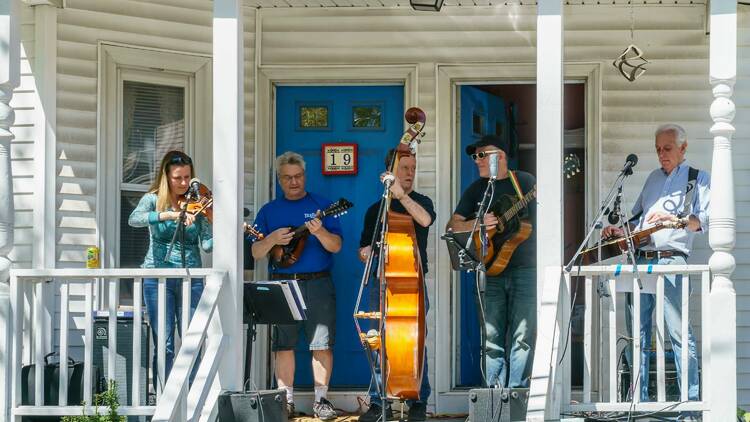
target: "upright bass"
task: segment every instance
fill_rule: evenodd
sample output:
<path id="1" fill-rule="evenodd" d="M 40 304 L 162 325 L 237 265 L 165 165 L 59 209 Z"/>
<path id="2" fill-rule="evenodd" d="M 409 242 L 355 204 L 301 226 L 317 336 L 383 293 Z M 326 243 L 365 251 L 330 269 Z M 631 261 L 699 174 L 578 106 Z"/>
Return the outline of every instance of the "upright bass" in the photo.
<path id="1" fill-rule="evenodd" d="M 396 398 L 401 400 L 418 399 L 425 357 L 424 352 L 425 324 L 425 297 L 423 272 L 412 215 L 399 213 L 390 210 L 390 185 L 386 177 L 384 195 L 381 201 L 376 228 L 381 229 L 372 237 L 371 251 L 377 251 L 377 277 L 380 293 L 379 311 L 364 312 L 360 310 L 361 298 L 372 274 L 374 252 L 367 259 L 354 314 L 355 324 L 363 347 L 366 351 L 373 375 L 377 365 L 376 352 L 380 353 L 380 367 L 383 380 L 380 392 L 382 398 Z M 412 107 L 405 112 L 405 120 L 410 124 L 402 136 L 388 169 L 392 174 L 398 166 L 399 159 L 403 156 L 415 153 L 415 148 L 423 133 L 426 115 L 420 108 Z M 364 333 L 360 326 L 360 321 L 365 319 L 376 320 L 378 329 Z"/>

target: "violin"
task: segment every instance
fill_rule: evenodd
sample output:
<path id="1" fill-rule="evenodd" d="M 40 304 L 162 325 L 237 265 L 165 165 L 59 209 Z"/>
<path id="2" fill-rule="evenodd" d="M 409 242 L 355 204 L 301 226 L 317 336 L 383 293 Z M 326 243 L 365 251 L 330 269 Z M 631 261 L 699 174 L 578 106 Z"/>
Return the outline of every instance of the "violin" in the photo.
<path id="1" fill-rule="evenodd" d="M 201 183 L 199 186 L 199 190 L 197 198 L 187 195 L 187 192 L 178 198 L 178 204 L 180 209 L 185 209 L 185 212 L 196 216 L 200 214 L 204 215 L 211 225 L 213 221 L 213 202 L 212 193 L 208 187 Z"/>

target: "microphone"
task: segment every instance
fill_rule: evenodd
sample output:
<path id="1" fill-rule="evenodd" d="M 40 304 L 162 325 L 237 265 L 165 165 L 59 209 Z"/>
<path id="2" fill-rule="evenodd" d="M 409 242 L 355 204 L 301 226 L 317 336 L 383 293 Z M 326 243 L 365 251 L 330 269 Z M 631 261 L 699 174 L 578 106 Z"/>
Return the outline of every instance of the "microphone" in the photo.
<path id="1" fill-rule="evenodd" d="M 200 199 L 200 195 L 199 191 L 201 183 L 199 179 L 197 178 L 192 178 L 189 183 L 189 188 L 187 194 L 187 196 L 192 196 L 195 200 L 199 200 Z"/>
<path id="2" fill-rule="evenodd" d="M 608 222 L 612 225 L 616 225 L 619 221 L 619 211 L 620 213 L 619 205 L 619 201 L 616 201 L 614 206 L 612 210 L 609 212 L 608 217 Z"/>
<path id="3" fill-rule="evenodd" d="M 248 217 L 250 214 L 250 210 L 246 207 L 243 208 L 243 213 L 244 217 Z"/>
<path id="4" fill-rule="evenodd" d="M 621 173 L 627 175 L 631 175 L 633 171 L 632 172 L 632 167 L 633 167 L 637 164 L 638 160 L 638 158 L 636 154 L 631 153 L 627 156 L 625 164 Z"/>
<path id="5" fill-rule="evenodd" d="M 492 153 L 488 155 L 489 163 L 489 176 L 490 180 L 496 180 L 498 176 L 498 154 L 496 153 Z"/>

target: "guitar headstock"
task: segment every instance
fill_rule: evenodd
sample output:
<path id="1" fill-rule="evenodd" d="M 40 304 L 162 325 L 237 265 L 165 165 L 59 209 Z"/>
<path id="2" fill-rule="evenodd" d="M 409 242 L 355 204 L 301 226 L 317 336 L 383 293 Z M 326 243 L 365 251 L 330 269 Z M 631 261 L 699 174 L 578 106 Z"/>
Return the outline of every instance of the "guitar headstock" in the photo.
<path id="1" fill-rule="evenodd" d="M 339 199 L 339 200 L 332 204 L 323 211 L 322 212 L 320 218 L 331 216 L 337 217 L 343 214 L 345 214 L 348 209 L 353 207 L 355 205 L 343 197 Z"/>
<path id="2" fill-rule="evenodd" d="M 244 231 L 250 236 L 255 238 L 255 240 L 262 240 L 266 236 L 261 232 L 257 229 L 257 225 L 252 225 L 251 227 L 248 223 L 244 223 Z"/>
<path id="3" fill-rule="evenodd" d="M 563 163 L 563 173 L 568 179 L 579 173 L 581 170 L 581 163 L 580 159 L 575 153 L 570 153 L 565 156 Z"/>

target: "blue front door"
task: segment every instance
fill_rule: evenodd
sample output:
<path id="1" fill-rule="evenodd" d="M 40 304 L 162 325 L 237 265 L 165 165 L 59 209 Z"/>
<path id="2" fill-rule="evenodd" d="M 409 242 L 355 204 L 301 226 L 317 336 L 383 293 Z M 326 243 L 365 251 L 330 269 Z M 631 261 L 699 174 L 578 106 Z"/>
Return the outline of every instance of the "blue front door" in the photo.
<path id="1" fill-rule="evenodd" d="M 352 316 L 364 266 L 358 260 L 359 241 L 366 209 L 379 198 L 382 192 L 379 175 L 384 169 L 384 158 L 389 149 L 396 146 L 404 129 L 403 116 L 404 111 L 403 85 L 395 86 L 277 86 L 276 91 L 276 156 L 290 149 L 304 156 L 306 163 L 306 187 L 308 191 L 317 193 L 333 200 L 344 197 L 356 205 L 341 220 L 343 232 L 343 248 L 335 257 L 333 273 L 337 304 L 336 343 L 334 347 L 334 367 L 330 385 L 335 388 L 367 388 L 370 380 L 369 366 L 358 339 Z M 332 143 L 353 143 L 358 145 L 357 175 L 322 175 L 321 145 Z M 297 346 L 295 386 L 312 386 L 311 360 L 306 341 Z M 277 183 L 276 196 L 283 195 Z"/>

